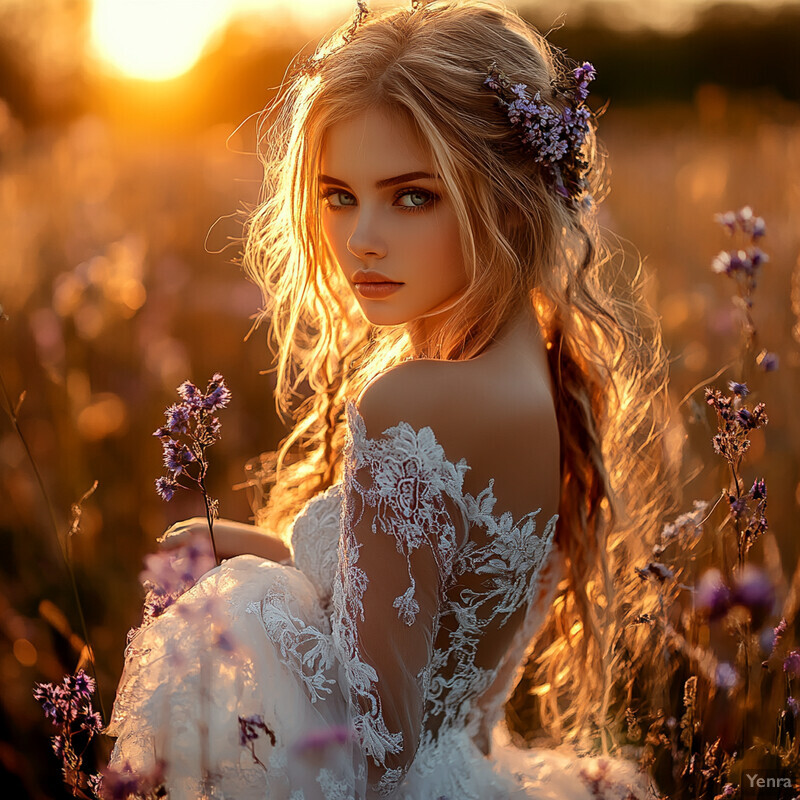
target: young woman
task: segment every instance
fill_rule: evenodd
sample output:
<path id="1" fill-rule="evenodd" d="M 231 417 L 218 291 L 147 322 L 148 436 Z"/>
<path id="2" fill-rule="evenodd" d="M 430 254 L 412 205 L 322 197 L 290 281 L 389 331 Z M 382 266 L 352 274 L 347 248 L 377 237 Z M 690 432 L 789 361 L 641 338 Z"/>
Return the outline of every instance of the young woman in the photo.
<path id="1" fill-rule="evenodd" d="M 111 764 L 145 772 L 164 759 L 170 797 L 475 799 L 646 797 L 649 786 L 629 760 L 513 745 L 502 712 L 528 654 L 537 655 L 541 724 L 559 740 L 581 748 L 592 734 L 608 753 L 608 730 L 627 710 L 612 689 L 619 676 L 619 630 L 648 607 L 633 567 L 646 559 L 648 542 L 663 501 L 660 441 L 666 363 L 657 332 L 638 299 L 635 276 L 621 280 L 604 248 L 595 217 L 601 175 L 586 97 L 594 69 L 588 64 L 571 69 L 537 32 L 498 2 L 438 0 L 376 15 L 360 4 L 355 21 L 335 33 L 287 82 L 267 117 L 264 196 L 248 224 L 243 264 L 262 288 L 277 359 L 277 405 L 295 424 L 274 461 L 269 497 L 254 526 L 222 520 L 214 528 L 225 561 L 132 637 L 110 729 L 118 738 Z M 182 544 L 203 525 L 190 519 L 168 530 L 164 546 Z M 627 646 L 628 667 L 641 654 Z"/>

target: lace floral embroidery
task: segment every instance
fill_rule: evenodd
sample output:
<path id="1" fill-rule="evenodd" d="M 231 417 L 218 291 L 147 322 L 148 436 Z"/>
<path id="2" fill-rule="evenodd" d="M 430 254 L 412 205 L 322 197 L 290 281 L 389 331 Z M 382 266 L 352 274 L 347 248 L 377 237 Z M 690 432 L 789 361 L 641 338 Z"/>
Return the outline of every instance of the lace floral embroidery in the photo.
<path id="1" fill-rule="evenodd" d="M 403 749 L 402 733 L 389 731 L 383 717 L 376 670 L 361 659 L 356 621 L 365 620 L 362 599 L 367 587 L 367 576 L 358 564 L 360 546 L 353 531 L 367 509 L 372 513 L 371 528 L 373 534 L 394 535 L 396 550 L 405 557 L 410 585 L 393 603 L 399 618 L 408 626 L 413 625 L 420 608 L 415 597 L 416 582 L 410 563 L 412 551 L 424 546 L 431 547 L 442 581 L 451 576 L 457 534 L 445 507 L 443 494 L 459 497 L 467 465 L 463 459 L 457 466 L 447 461 L 430 428 L 415 432 L 406 422 L 385 431 L 386 438 L 368 440 L 363 420 L 351 401 L 347 406 L 349 435 L 345 453 L 343 522 L 339 548 L 339 567 L 334 584 L 333 636 L 345 669 L 354 707 L 368 710 L 355 713 L 353 723 L 365 753 L 383 766 L 387 753 L 398 753 Z M 386 794 L 402 778 L 402 770 L 388 770 L 381 779 L 379 791 Z M 371 481 L 367 487 L 359 483 L 357 473 L 364 467 L 368 468 Z"/>
<path id="2" fill-rule="evenodd" d="M 414 625 L 420 610 L 415 595 L 417 586 L 411 565 L 411 553 L 424 546 L 431 550 L 439 575 L 440 607 L 431 632 L 434 639 L 444 616 L 451 616 L 449 647 L 434 650 L 432 658 L 417 677 L 422 690 L 425 712 L 420 746 L 421 750 L 435 741 L 425 722 L 434 715 L 444 719 L 437 729 L 466 723 L 474 711 L 473 702 L 491 683 L 497 671 L 475 667 L 476 648 L 487 626 L 502 627 L 517 610 L 534 598 L 538 573 L 552 546 L 557 516 L 551 517 L 541 535 L 536 535 L 536 517 L 541 509 L 530 513 L 515 525 L 510 513 L 494 517 L 493 481 L 476 499 L 463 491 L 463 477 L 468 467 L 463 458 L 456 465 L 448 460 L 429 427 L 416 431 L 405 421 L 385 431 L 379 439 L 368 439 L 362 418 L 351 400 L 346 407 L 349 435 L 346 447 L 341 537 L 339 541 L 338 568 L 334 581 L 332 631 L 337 654 L 343 664 L 353 707 L 353 724 L 364 752 L 385 769 L 376 788 L 382 794 L 389 794 L 402 780 L 407 769 L 386 769 L 386 756 L 404 750 L 403 733 L 389 730 L 383 716 L 376 671 L 361 658 L 357 621 L 364 620 L 363 599 L 369 576 L 358 566 L 360 545 L 353 531 L 367 514 L 373 534 L 393 535 L 397 552 L 405 556 L 410 586 L 392 602 L 400 620 L 407 626 Z M 485 546 L 469 540 L 459 549 L 457 532 L 444 501 L 449 498 L 463 512 L 466 523 L 486 530 Z M 481 591 L 462 589 L 456 601 L 445 602 L 445 592 L 464 573 L 486 576 Z M 369 478 L 363 485 L 359 479 L 365 467 Z"/>
<path id="3" fill-rule="evenodd" d="M 280 579 L 267 592 L 261 601 L 250 603 L 247 607 L 247 612 L 259 615 L 267 636 L 279 650 L 283 660 L 304 684 L 312 704 L 331 692 L 336 680 L 331 674 L 335 662 L 328 620 L 324 615 L 319 614 L 318 626 L 310 625 L 290 611 L 290 594 Z"/>
<path id="4" fill-rule="evenodd" d="M 327 607 L 332 591 L 332 587 L 337 565 L 337 548 L 340 526 L 342 484 L 336 484 L 323 493 L 314 497 L 297 516 L 293 525 L 291 540 L 294 563 L 310 580 L 319 594 L 322 605 Z"/>

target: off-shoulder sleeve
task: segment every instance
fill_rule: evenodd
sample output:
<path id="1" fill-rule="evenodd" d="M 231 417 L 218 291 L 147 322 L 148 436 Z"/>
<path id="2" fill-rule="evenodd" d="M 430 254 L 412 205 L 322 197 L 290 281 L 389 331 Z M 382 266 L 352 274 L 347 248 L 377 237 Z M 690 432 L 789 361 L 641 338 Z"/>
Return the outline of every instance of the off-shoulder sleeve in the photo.
<path id="1" fill-rule="evenodd" d="M 415 755 L 420 738 L 424 696 L 444 592 L 452 578 L 454 553 L 463 529 L 459 531 L 449 499 L 460 497 L 466 462 L 448 463 L 430 428 L 417 431 L 402 421 L 376 438 L 367 438 L 365 423 L 352 403 L 347 405 L 349 435 L 346 447 L 338 568 L 334 584 L 332 628 L 343 670 L 351 722 L 362 758 L 355 774 L 364 781 L 355 796 L 375 797 L 391 793 L 404 776 Z"/>

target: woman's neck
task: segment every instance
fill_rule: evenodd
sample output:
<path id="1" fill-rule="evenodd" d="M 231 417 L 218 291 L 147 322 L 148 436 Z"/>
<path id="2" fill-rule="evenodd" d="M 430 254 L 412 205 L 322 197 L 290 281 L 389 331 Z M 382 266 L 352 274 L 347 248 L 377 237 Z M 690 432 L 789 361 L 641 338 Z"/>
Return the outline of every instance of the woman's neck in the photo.
<path id="1" fill-rule="evenodd" d="M 509 354 L 513 359 L 525 351 L 529 351 L 533 344 L 539 350 L 542 345 L 541 329 L 532 308 L 527 304 L 523 304 L 501 327 L 492 339 L 479 355 L 480 357 L 502 358 Z M 419 319 L 408 327 L 413 349 L 413 358 L 434 358 L 431 352 L 435 338 L 445 323 L 445 319 L 438 315 Z"/>

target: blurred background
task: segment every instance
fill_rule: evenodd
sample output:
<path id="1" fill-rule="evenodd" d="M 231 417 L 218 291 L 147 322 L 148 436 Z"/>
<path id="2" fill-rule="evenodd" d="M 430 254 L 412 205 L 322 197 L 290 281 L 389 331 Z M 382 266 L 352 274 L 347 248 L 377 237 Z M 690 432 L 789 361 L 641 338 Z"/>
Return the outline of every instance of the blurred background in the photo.
<path id="1" fill-rule="evenodd" d="M 261 173 L 255 151 L 255 116 L 274 94 L 292 57 L 351 15 L 355 3 L 340 0 L 0 0 L 0 306 L 8 319 L 0 325 L 0 375 L 13 402 L 25 391 L 18 418 L 65 532 L 71 505 L 98 479 L 98 489 L 86 503 L 72 552 L 107 709 L 121 668 L 126 632 L 140 621 L 141 595 L 137 578 L 143 556 L 172 521 L 203 513 L 200 497 L 181 493 L 168 505 L 156 496 L 152 481 L 162 473 L 160 442 L 151 436 L 185 378 L 204 386 L 214 371 L 223 371 L 234 397 L 222 415 L 223 439 L 212 451 L 211 492 L 221 500 L 221 516 L 247 521 L 251 510 L 241 484 L 247 460 L 276 446 L 285 431 L 275 417 L 263 330 L 244 341 L 261 296 L 235 266 L 242 220 L 257 198 Z M 710 272 L 711 258 L 728 243 L 712 216 L 748 204 L 768 223 L 764 249 L 770 252 L 753 308 L 761 345 L 779 354 L 779 371 L 751 375 L 750 385 L 767 405 L 771 424 L 757 433 L 743 473 L 768 479 L 772 534 L 754 547 L 753 561 L 769 561 L 785 592 L 798 558 L 800 269 L 800 4 L 765 1 L 713 4 L 697 0 L 618 1 L 546 0 L 510 3 L 572 57 L 596 64 L 593 108 L 610 101 L 599 131 L 609 155 L 612 188 L 602 218 L 632 257 L 644 259 L 650 298 L 660 314 L 672 360 L 672 396 L 677 404 L 735 357 L 741 340 L 731 281 Z M 76 610 L 42 497 L 17 434 L 4 413 L 0 417 L 0 765 L 4 797 L 65 797 L 47 737 L 52 733 L 30 691 L 34 681 L 57 680 L 76 667 L 80 646 Z M 673 437 L 676 454 L 683 448 L 686 510 L 694 499 L 716 496 L 721 485 L 706 418 L 690 398 L 678 412 L 689 436 Z M 730 369 L 716 383 L 736 377 Z"/>

